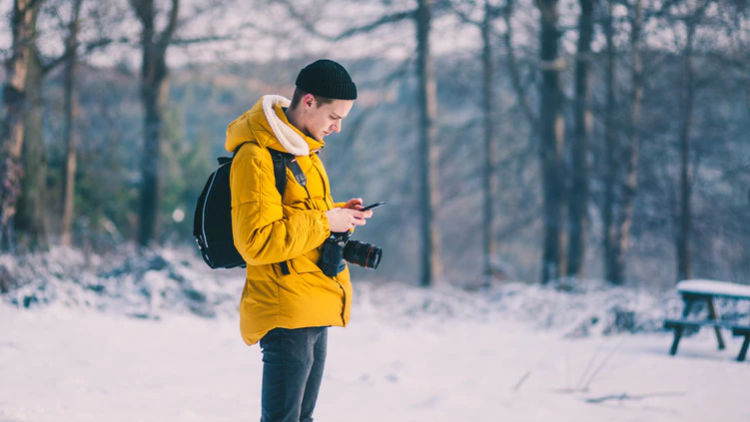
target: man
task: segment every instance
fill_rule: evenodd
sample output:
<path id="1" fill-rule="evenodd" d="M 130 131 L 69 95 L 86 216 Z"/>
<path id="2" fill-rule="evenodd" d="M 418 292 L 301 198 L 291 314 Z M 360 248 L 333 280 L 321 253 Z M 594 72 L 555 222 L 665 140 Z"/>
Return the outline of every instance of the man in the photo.
<path id="1" fill-rule="evenodd" d="M 232 224 L 235 245 L 247 264 L 247 276 L 240 304 L 240 329 L 245 343 L 252 345 L 259 341 L 263 353 L 262 422 L 288 422 L 311 421 L 324 369 L 328 326 L 344 326 L 349 322 L 352 293 L 348 268 L 333 277 L 326 276 L 317 265 L 321 246 L 332 232 L 343 232 L 364 224 L 373 211 L 359 211 L 363 200 L 354 197 L 345 203 L 333 203 L 326 171 L 317 155 L 324 145 L 323 137 L 341 130 L 342 120 L 347 117 L 357 96 L 356 87 L 346 70 L 339 64 L 330 60 L 318 60 L 299 71 L 292 101 L 277 95 L 264 95 L 253 107 L 228 126 L 225 146 L 228 151 L 237 151 L 230 172 L 230 187 L 232 195 Z M 271 150 L 293 154 L 307 182 L 300 185 L 290 168 L 285 169 L 287 181 L 282 199 L 277 187 Z"/>

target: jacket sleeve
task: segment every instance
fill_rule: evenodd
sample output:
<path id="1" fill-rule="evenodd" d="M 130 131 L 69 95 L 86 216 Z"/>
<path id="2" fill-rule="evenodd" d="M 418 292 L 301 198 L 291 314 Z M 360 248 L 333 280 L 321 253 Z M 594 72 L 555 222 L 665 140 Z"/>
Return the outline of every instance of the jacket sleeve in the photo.
<path id="1" fill-rule="evenodd" d="M 329 225 L 324 211 L 315 210 L 297 211 L 284 217 L 281 196 L 276 187 L 272 160 L 268 151 L 255 145 L 247 145 L 234 157 L 230 174 L 230 187 L 232 198 L 232 227 L 235 246 L 248 265 L 262 265 L 285 261 L 299 256 L 321 245 L 329 235 Z"/>

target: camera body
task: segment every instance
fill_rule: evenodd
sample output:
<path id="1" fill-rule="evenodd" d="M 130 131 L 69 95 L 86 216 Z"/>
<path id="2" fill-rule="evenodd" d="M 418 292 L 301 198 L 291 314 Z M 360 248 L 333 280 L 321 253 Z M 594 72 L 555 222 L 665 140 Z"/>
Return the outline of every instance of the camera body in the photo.
<path id="1" fill-rule="evenodd" d="M 332 233 L 323 244 L 318 264 L 324 274 L 330 277 L 337 276 L 345 267 L 345 261 L 367 268 L 375 269 L 379 265 L 382 254 L 382 250 L 374 245 L 361 242 L 354 240 L 350 240 L 351 233 L 348 231 L 341 233 Z"/>

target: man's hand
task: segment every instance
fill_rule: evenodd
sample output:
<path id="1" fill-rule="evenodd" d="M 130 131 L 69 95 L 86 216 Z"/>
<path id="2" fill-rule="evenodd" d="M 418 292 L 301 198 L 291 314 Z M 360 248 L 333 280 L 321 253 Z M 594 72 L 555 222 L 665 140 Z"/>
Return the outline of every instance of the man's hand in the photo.
<path id="1" fill-rule="evenodd" d="M 366 219 L 372 217 L 372 211 L 358 211 L 358 209 L 362 208 L 362 198 L 353 198 L 348 201 L 343 208 L 335 208 L 330 210 L 325 213 L 329 223 L 330 231 L 334 233 L 339 233 L 347 231 L 357 226 L 361 226 L 366 224 Z"/>
<path id="2" fill-rule="evenodd" d="M 353 198 L 349 200 L 344 204 L 343 208 L 348 209 L 352 209 L 359 210 L 363 208 L 363 202 L 362 198 Z M 367 211 L 365 217 L 365 218 L 369 218 L 372 217 L 372 211 Z"/>
<path id="3" fill-rule="evenodd" d="M 362 208 L 363 204 L 363 202 L 362 198 L 352 198 L 346 202 L 343 208 L 352 209 L 357 209 Z"/>
<path id="4" fill-rule="evenodd" d="M 351 209 L 358 210 L 363 208 L 363 199 L 361 198 L 352 198 L 346 202 L 343 208 L 347 209 Z M 373 215 L 372 211 L 368 210 L 369 211 L 364 212 L 364 218 L 369 218 Z"/>

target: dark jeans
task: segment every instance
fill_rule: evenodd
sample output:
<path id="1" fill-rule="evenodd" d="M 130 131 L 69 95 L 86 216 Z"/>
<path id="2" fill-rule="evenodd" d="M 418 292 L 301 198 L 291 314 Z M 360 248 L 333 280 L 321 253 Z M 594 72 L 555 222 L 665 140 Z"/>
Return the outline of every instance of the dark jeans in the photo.
<path id="1" fill-rule="evenodd" d="M 277 328 L 270 331 L 259 341 L 263 354 L 262 411 L 261 422 L 313 422 L 312 416 L 321 383 L 326 355 L 327 327 L 311 327 L 309 328 L 291 329 Z"/>

